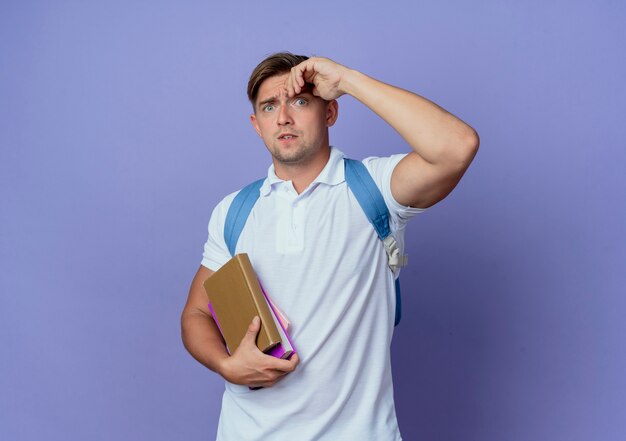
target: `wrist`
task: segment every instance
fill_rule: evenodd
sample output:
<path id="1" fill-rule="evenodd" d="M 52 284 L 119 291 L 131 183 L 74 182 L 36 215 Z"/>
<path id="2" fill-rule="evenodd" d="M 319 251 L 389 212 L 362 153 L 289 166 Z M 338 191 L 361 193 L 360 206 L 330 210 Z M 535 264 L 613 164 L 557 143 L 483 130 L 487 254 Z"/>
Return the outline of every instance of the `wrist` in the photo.
<path id="1" fill-rule="evenodd" d="M 357 93 L 359 87 L 359 83 L 363 82 L 365 75 L 358 71 L 350 68 L 346 68 L 346 70 L 343 74 L 340 81 L 339 88 L 341 92 L 350 95 L 354 97 Z"/>
<path id="2" fill-rule="evenodd" d="M 230 378 L 231 374 L 231 370 L 229 360 L 230 356 L 226 355 L 219 358 L 216 363 L 215 367 L 215 371 L 222 377 L 226 379 Z"/>

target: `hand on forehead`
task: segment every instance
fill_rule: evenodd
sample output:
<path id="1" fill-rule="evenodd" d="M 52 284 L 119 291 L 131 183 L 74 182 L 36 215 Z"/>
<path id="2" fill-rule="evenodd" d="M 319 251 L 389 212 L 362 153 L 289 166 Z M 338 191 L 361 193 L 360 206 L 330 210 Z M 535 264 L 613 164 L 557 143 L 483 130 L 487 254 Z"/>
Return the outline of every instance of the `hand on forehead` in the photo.
<path id="1" fill-rule="evenodd" d="M 290 77 L 291 76 L 287 73 L 268 78 L 268 79 L 263 82 L 259 90 L 259 100 L 262 101 L 265 99 L 272 97 L 278 98 L 279 97 L 289 97 L 294 96 L 289 94 L 288 82 Z M 306 82 L 299 94 L 307 93 L 312 94 L 313 85 Z"/>
<path id="2" fill-rule="evenodd" d="M 285 94 L 290 97 L 295 95 L 293 95 L 289 94 L 289 92 L 288 83 L 290 78 L 290 74 L 286 73 L 285 75 L 284 73 L 283 79 L 281 82 L 281 94 Z M 312 89 L 313 91 L 314 85 L 311 83 L 307 82 L 306 81 L 298 94 L 298 95 L 306 93 L 312 94 Z"/>

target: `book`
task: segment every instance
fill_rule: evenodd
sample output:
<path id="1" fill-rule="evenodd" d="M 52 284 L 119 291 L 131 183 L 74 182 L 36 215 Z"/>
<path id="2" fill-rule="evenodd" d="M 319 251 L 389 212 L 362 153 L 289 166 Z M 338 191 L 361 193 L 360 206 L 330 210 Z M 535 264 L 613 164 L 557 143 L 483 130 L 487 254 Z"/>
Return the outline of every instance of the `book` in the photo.
<path id="1" fill-rule="evenodd" d="M 284 313 L 282 311 L 265 291 L 261 285 L 261 289 L 262 289 L 269 304 L 281 325 L 284 331 L 288 331 L 291 323 Z"/>
<path id="2" fill-rule="evenodd" d="M 280 320 L 284 316 L 269 299 L 261 286 L 247 254 L 243 253 L 236 255 L 205 281 L 203 285 L 209 300 L 209 309 L 226 343 L 227 348 L 230 354 L 235 352 L 246 332 L 255 315 L 260 317 L 261 324 L 256 343 L 260 351 L 278 358 L 289 359 L 295 350 L 285 326 L 287 320 Z"/>

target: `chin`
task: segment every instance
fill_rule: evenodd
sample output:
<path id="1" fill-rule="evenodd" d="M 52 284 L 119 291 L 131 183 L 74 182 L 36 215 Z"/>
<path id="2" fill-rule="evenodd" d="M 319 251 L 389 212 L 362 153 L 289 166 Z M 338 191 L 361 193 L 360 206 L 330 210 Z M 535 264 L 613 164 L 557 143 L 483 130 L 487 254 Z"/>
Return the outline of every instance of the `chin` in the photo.
<path id="1" fill-rule="evenodd" d="M 307 157 L 299 155 L 297 156 L 273 155 L 274 158 L 279 162 L 283 164 L 290 165 L 294 165 L 306 162 Z"/>
<path id="2" fill-rule="evenodd" d="M 287 164 L 297 164 L 305 161 L 312 155 L 308 152 L 299 147 L 295 148 L 291 148 L 286 152 L 279 147 L 272 149 L 272 156 L 277 160 L 282 163 Z"/>

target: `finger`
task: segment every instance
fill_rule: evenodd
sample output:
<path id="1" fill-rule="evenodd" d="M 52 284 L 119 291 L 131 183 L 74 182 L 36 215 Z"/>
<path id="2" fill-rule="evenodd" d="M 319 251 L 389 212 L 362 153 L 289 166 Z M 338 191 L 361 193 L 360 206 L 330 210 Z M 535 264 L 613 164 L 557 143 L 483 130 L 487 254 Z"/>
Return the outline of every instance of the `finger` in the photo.
<path id="1" fill-rule="evenodd" d="M 284 360 L 289 364 L 290 367 L 294 368 L 300 364 L 300 357 L 298 357 L 298 354 L 293 354 L 288 360 Z"/>
<path id="2" fill-rule="evenodd" d="M 263 374 L 250 379 L 251 383 L 247 385 L 252 388 L 270 387 L 288 374 L 285 372 L 273 370 L 266 370 Z"/>
<path id="3" fill-rule="evenodd" d="M 299 85 L 300 85 L 300 81 L 299 79 L 301 75 L 300 65 L 293 67 L 290 73 L 290 86 L 291 84 L 290 96 L 294 96 L 299 93 L 300 93 L 301 89 Z"/>
<path id="4" fill-rule="evenodd" d="M 286 373 L 293 372 L 299 363 L 299 357 L 295 354 L 288 360 L 286 360 L 275 358 L 272 360 L 270 360 L 270 365 L 268 365 L 268 368 L 281 371 Z"/>
<path id="5" fill-rule="evenodd" d="M 300 359 L 297 353 L 295 354 L 293 354 L 293 355 L 288 361 L 290 364 L 291 371 L 295 370 L 295 369 L 300 362 Z"/>
<path id="6" fill-rule="evenodd" d="M 257 390 L 270 387 L 274 385 L 274 382 L 265 382 L 261 383 L 258 383 L 253 385 L 249 385 L 248 387 L 253 390 Z"/>
<path id="7" fill-rule="evenodd" d="M 300 83 L 303 88 L 305 83 L 309 83 L 313 84 L 315 81 L 315 77 L 317 76 L 318 72 L 315 67 L 315 64 L 313 60 L 307 60 L 307 64 L 302 67 L 302 74 L 300 79 Z"/>
<path id="8" fill-rule="evenodd" d="M 299 73 L 297 69 L 293 69 L 290 73 L 291 94 L 290 96 L 292 97 L 301 92 L 298 86 L 298 77 Z"/>
<path id="9" fill-rule="evenodd" d="M 280 381 L 284 378 L 290 373 L 288 372 L 287 372 L 275 370 L 270 373 L 272 374 L 266 381 L 267 387 L 269 387 Z"/>
<path id="10" fill-rule="evenodd" d="M 305 80 L 304 77 L 306 70 L 306 65 L 300 65 L 295 79 L 296 80 L 296 84 L 298 88 L 298 93 L 300 93 L 305 84 Z"/>
<path id="11" fill-rule="evenodd" d="M 274 370 L 270 372 L 272 373 L 270 380 L 269 378 L 269 381 L 277 381 L 288 374 L 288 372 L 286 372 L 278 370 Z"/>
<path id="12" fill-rule="evenodd" d="M 259 382 L 259 385 L 263 387 L 270 387 L 274 385 L 279 381 L 284 378 L 287 374 L 288 373 L 280 372 L 276 372 L 276 373 L 265 380 Z"/>
<path id="13" fill-rule="evenodd" d="M 291 95 L 292 87 L 292 72 L 291 70 L 287 72 L 287 75 L 285 79 L 284 86 L 286 92 L 288 97 L 292 96 Z"/>
<path id="14" fill-rule="evenodd" d="M 301 92 L 307 82 L 309 82 L 306 75 L 311 75 L 307 72 L 310 71 L 314 74 L 315 72 L 313 68 L 312 60 L 307 60 L 292 68 L 294 90 L 294 94 L 297 94 Z"/>
<path id="15" fill-rule="evenodd" d="M 307 59 L 307 62 L 303 64 L 300 71 L 300 75 L 298 78 L 298 84 L 301 88 L 305 86 L 306 81 L 304 77 L 306 72 L 308 69 L 310 63 L 309 63 Z"/>
<path id="16" fill-rule="evenodd" d="M 256 338 L 258 333 L 260 329 L 260 318 L 257 316 L 255 316 L 247 329 L 246 333 L 242 339 L 241 344 L 251 344 L 256 346 Z"/>
<path id="17" fill-rule="evenodd" d="M 288 72 L 286 83 L 286 89 L 288 97 L 292 97 L 293 95 L 294 87 L 293 89 L 294 68 L 290 68 L 292 69 Z"/>
<path id="18" fill-rule="evenodd" d="M 294 353 L 287 361 L 294 366 L 294 367 L 298 365 L 300 361 L 299 357 L 297 353 Z"/>
<path id="19" fill-rule="evenodd" d="M 289 75 L 288 73 L 286 80 L 285 78 L 285 89 L 287 92 L 287 96 L 290 97 L 292 96 L 293 87 L 291 83 L 293 82 L 292 76 L 291 75 L 291 71 L 289 71 Z"/>

